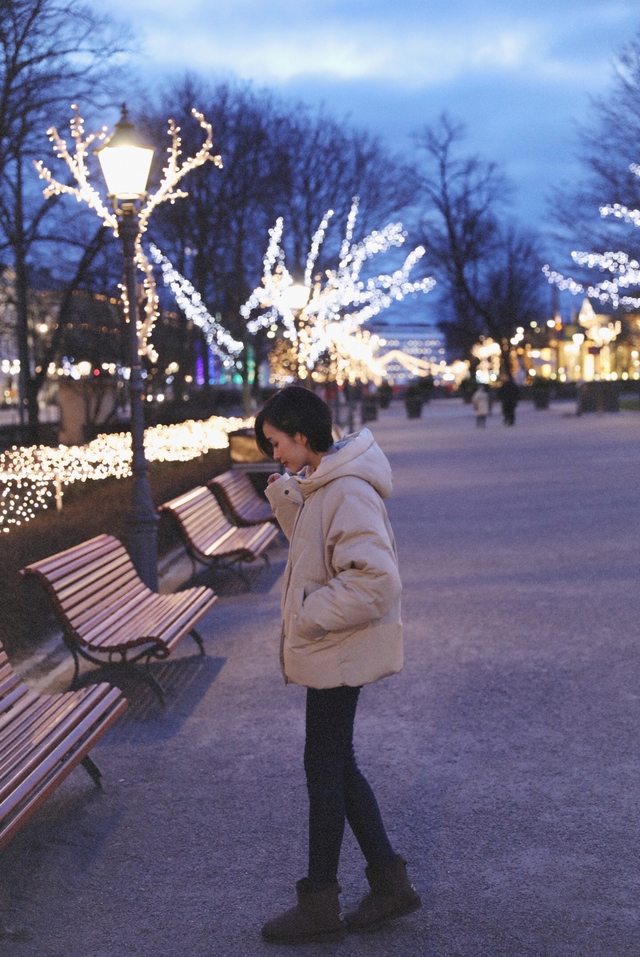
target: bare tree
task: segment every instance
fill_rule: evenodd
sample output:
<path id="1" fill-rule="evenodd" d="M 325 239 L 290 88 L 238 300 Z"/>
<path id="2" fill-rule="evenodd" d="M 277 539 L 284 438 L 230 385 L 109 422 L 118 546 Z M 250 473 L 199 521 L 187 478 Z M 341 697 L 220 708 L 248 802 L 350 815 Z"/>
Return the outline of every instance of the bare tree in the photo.
<path id="1" fill-rule="evenodd" d="M 113 63 L 126 45 L 126 37 L 105 18 L 77 0 L 0 0 L 0 255 L 15 271 L 15 301 L 20 372 L 21 417 L 28 419 L 31 441 L 37 438 L 38 411 L 37 396 L 43 378 L 34 371 L 29 316 L 29 271 L 37 257 L 46 260 L 46 246 L 55 247 L 58 257 L 62 245 L 75 246 L 81 267 L 88 268 L 87 249 L 98 249 L 101 243 L 82 242 L 82 229 L 64 229 L 52 214 L 57 206 L 55 200 L 43 201 L 41 188 L 32 166 L 32 159 L 49 151 L 46 135 L 47 127 L 65 117 L 72 99 L 96 103 L 96 89 L 107 96 L 112 93 Z"/>
<path id="2" fill-rule="evenodd" d="M 444 114 L 434 126 L 426 127 L 418 134 L 417 143 L 427 159 L 421 185 L 424 208 L 421 241 L 427 251 L 427 259 L 440 284 L 440 301 L 445 317 L 441 323 L 451 347 L 458 348 L 467 356 L 480 335 L 489 335 L 502 346 L 504 372 L 509 374 L 510 340 L 516 328 L 540 316 L 545 283 L 541 273 L 542 261 L 536 238 L 524 232 L 506 218 L 510 186 L 496 164 L 477 156 L 460 155 L 459 147 L 464 138 L 464 128 Z"/>
<path id="3" fill-rule="evenodd" d="M 162 92 L 159 102 L 147 106 L 144 122 L 148 132 L 159 144 L 164 139 L 167 116 L 172 116 L 180 126 L 185 153 L 193 149 L 197 132 L 190 114 L 192 105 L 202 109 L 213 126 L 217 152 L 223 154 L 223 170 L 207 165 L 190 173 L 187 197 L 178 204 L 159 209 L 151 225 L 152 236 L 183 274 L 189 278 L 205 301 L 211 313 L 218 313 L 223 323 L 239 341 L 247 339 L 239 308 L 259 280 L 268 230 L 276 216 L 275 200 L 277 171 L 270 142 L 278 117 L 268 94 L 257 95 L 249 85 L 223 84 L 210 88 L 191 76 Z M 246 361 L 242 370 L 246 379 Z"/>
<path id="4" fill-rule="evenodd" d="M 167 116 L 173 116 L 182 128 L 185 152 L 192 147 L 193 124 L 189 114 L 193 105 L 203 110 L 213 125 L 217 151 L 223 156 L 223 171 L 206 166 L 193 172 L 188 185 L 189 196 L 179 204 L 159 210 L 151 226 L 153 237 L 202 295 L 211 313 L 219 313 L 223 323 L 238 340 L 248 341 L 239 309 L 261 280 L 263 258 L 268 242 L 268 232 L 280 214 L 286 219 L 287 261 L 294 274 L 302 275 L 313 236 L 329 207 L 335 211 L 335 220 L 346 219 L 354 194 L 361 196 L 359 222 L 362 230 L 407 206 L 416 196 L 417 173 L 388 153 L 376 138 L 330 118 L 322 109 L 316 113 L 300 105 L 293 105 L 249 84 L 225 83 L 210 87 L 192 76 L 165 90 L 157 101 L 145 108 L 147 130 L 160 144 Z M 259 336 L 251 341 L 258 367 L 266 344 Z M 245 360 L 242 372 L 246 381 L 247 365 Z M 342 231 L 335 229 L 338 244 Z"/>
<path id="5" fill-rule="evenodd" d="M 588 119 L 578 127 L 577 156 L 585 173 L 573 181 L 564 183 L 552 191 L 550 206 L 551 219 L 558 227 L 557 236 L 569 250 L 577 248 L 602 252 L 622 245 L 634 256 L 640 255 L 640 243 L 624 224 L 612 217 L 604 219 L 599 215 L 599 207 L 618 203 L 631 208 L 640 208 L 640 178 L 631 171 L 630 164 L 640 164 L 640 33 L 623 48 L 614 62 L 612 84 L 609 93 L 592 99 Z"/>
<path id="6" fill-rule="evenodd" d="M 397 215 L 415 200 L 418 184 L 416 170 L 405 161 L 390 154 L 378 139 L 366 131 L 353 128 L 345 121 L 339 122 L 321 110 L 314 114 L 304 106 L 298 105 L 289 111 L 279 125 L 276 152 L 280 165 L 280 210 L 287 224 L 288 260 L 293 271 L 302 274 L 314 233 L 326 212 L 332 208 L 335 220 L 345 222 L 354 196 L 359 196 L 359 226 L 365 233 L 383 222 L 391 215 Z M 341 232 L 337 230 L 334 250 L 330 238 L 323 248 L 324 256 L 331 256 L 337 249 Z"/>

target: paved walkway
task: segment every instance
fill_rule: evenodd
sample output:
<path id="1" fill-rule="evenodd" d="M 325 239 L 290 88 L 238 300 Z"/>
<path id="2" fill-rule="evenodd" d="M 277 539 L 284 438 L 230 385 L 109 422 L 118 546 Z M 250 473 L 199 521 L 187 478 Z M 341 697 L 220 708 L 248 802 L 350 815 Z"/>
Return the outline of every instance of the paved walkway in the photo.
<path id="1" fill-rule="evenodd" d="M 406 855 L 426 908 L 378 934 L 299 949 L 302 953 L 373 957 L 613 957 L 638 954 L 640 947 L 639 815 L 640 687 L 638 540 L 639 415 L 575 416 L 559 405 L 544 413 L 521 407 L 515 429 L 506 429 L 495 414 L 484 431 L 476 430 L 471 412 L 454 401 L 432 404 L 420 421 L 410 421 L 394 408 L 372 427 L 393 464 L 397 488 L 388 508 L 398 537 L 405 586 L 406 666 L 402 674 L 364 689 L 357 728 L 359 756 L 378 794 L 395 845 Z M 302 766 L 304 690 L 281 685 L 277 662 L 279 578 L 284 557 L 282 549 L 252 594 L 226 593 L 204 622 L 208 658 L 193 657 L 187 640 L 175 660 L 155 667 L 171 693 L 164 712 L 147 693 L 135 693 L 130 711 L 94 751 L 107 783 L 99 795 L 79 768 L 0 856 L 0 914 L 8 924 L 23 925 L 29 939 L 1 942 L 3 955 L 49 957 L 236 957 L 292 952 L 260 943 L 259 924 L 292 902 L 293 881 L 304 874 L 306 798 Z M 348 834 L 341 866 L 344 905 L 351 906 L 365 889 L 359 852 Z"/>

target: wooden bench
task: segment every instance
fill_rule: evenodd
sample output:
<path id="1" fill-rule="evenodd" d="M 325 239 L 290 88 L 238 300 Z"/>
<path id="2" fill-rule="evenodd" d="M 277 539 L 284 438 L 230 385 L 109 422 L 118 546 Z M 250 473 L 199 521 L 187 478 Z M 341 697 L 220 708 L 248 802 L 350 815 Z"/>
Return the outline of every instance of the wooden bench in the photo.
<path id="1" fill-rule="evenodd" d="M 236 524 L 240 526 L 252 526 L 268 521 L 276 524 L 276 519 L 270 504 L 259 496 L 246 473 L 239 470 L 230 470 L 219 475 L 206 484 L 213 491 L 223 507 L 228 513 Z"/>
<path id="2" fill-rule="evenodd" d="M 127 703 L 120 690 L 104 683 L 79 690 L 55 694 L 38 694 L 28 688 L 13 670 L 0 642 L 0 850 L 7 843 L 77 765 L 81 762 L 99 788 L 101 773 L 88 754 L 92 747 L 126 709 Z"/>
<path id="3" fill-rule="evenodd" d="M 166 659 L 187 633 L 192 636 L 204 655 L 204 648 L 195 626 L 218 599 L 211 589 L 201 586 L 165 595 L 153 592 L 141 581 L 124 546 L 113 536 L 104 534 L 24 568 L 20 574 L 37 576 L 48 590 L 62 626 L 64 640 L 74 657 L 75 669 L 72 688 L 78 677 L 80 656 L 96 664 L 134 664 L 144 659 L 147 666 L 142 673 L 164 704 L 162 689 L 149 670 L 151 659 Z"/>
<path id="4" fill-rule="evenodd" d="M 201 486 L 160 506 L 159 511 L 171 514 L 179 525 L 195 571 L 197 562 L 211 566 L 222 565 L 227 567 L 253 561 L 261 556 L 268 562 L 265 550 L 278 535 L 278 529 L 272 522 L 264 522 L 247 527 L 238 527 L 229 523 L 213 493 L 206 486 Z M 238 572 L 249 588 L 249 583 L 239 567 Z"/>

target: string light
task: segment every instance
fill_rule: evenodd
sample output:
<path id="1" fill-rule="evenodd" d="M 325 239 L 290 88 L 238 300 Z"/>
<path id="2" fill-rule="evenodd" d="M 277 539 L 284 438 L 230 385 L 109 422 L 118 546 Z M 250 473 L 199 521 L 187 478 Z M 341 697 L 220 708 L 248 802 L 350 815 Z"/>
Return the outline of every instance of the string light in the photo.
<path id="1" fill-rule="evenodd" d="M 148 195 L 139 212 L 139 228 L 135 249 L 136 266 L 144 273 L 143 287 L 145 299 L 144 320 L 137 322 L 141 354 L 146 354 L 153 362 L 158 357 L 150 343 L 150 338 L 159 313 L 158 300 L 152 266 L 148 261 L 141 244 L 142 235 L 146 232 L 150 216 L 157 206 L 167 201 L 173 203 L 189 194 L 177 186 L 185 175 L 208 161 L 221 168 L 222 162 L 220 155 L 213 155 L 213 129 L 200 112 L 193 108 L 192 114 L 205 133 L 205 139 L 196 154 L 180 162 L 182 142 L 179 127 L 171 118 L 168 122 L 168 132 L 171 142 L 167 150 L 168 158 L 159 187 L 153 194 Z M 86 158 L 93 143 L 104 139 L 107 133 L 106 126 L 98 133 L 85 135 L 83 119 L 76 104 L 72 104 L 73 115 L 70 122 L 70 132 L 75 144 L 72 153 L 54 126 L 50 127 L 47 133 L 58 159 L 65 161 L 75 181 L 75 186 L 58 181 L 40 159 L 34 163 L 39 177 L 47 182 L 44 193 L 46 199 L 62 194 L 71 195 L 79 202 L 85 202 L 103 221 L 106 228 L 112 229 L 114 235 L 118 237 L 118 220 L 116 214 L 105 206 L 97 190 L 90 184 Z M 130 313 L 125 289 L 120 286 L 125 315 Z"/>
<path id="2" fill-rule="evenodd" d="M 269 242 L 263 262 L 262 286 L 255 289 L 249 298 L 240 308 L 241 315 L 246 321 L 249 334 L 254 335 L 261 329 L 276 323 L 283 305 L 288 312 L 283 295 L 284 290 L 294 282 L 285 267 L 285 256 L 280 244 L 283 230 L 283 218 L 279 216 L 273 228 L 269 230 Z M 251 313 L 256 309 L 264 310 L 259 316 L 251 320 Z"/>
<path id="3" fill-rule="evenodd" d="M 640 264 L 623 252 L 608 251 L 602 254 L 574 251 L 570 254 L 576 264 L 592 269 L 597 268 L 602 272 L 609 272 L 613 278 L 586 286 L 551 269 L 549 265 L 543 266 L 543 271 L 549 282 L 564 291 L 568 291 L 573 295 L 584 294 L 603 303 L 610 303 L 615 310 L 621 306 L 628 309 L 640 308 L 640 297 L 620 295 L 620 291 L 632 286 L 640 285 Z M 612 216 L 634 226 L 640 226 L 640 210 L 630 208 L 618 203 L 600 207 L 599 212 L 603 218 Z M 632 164 L 629 168 L 636 176 L 640 176 L 640 165 Z"/>
<path id="4" fill-rule="evenodd" d="M 21 525 L 31 520 L 37 512 L 49 507 L 54 496 L 52 486 L 59 489 L 77 482 L 110 478 L 125 478 L 131 475 L 131 437 L 129 433 L 102 434 L 86 446 L 61 446 L 54 448 L 45 446 L 17 447 L 0 455 L 0 483 L 4 484 L 0 497 L 0 531 L 8 533 L 12 527 Z M 253 419 L 229 418 L 214 416 L 204 421 L 189 420 L 175 425 L 161 425 L 145 430 L 145 453 L 148 461 L 188 461 L 214 449 L 225 448 L 228 444 L 228 432 L 253 425 Z"/>
<path id="5" fill-rule="evenodd" d="M 300 311 L 293 310 L 287 302 L 286 291 L 294 282 L 286 267 L 282 245 L 283 221 L 280 217 L 269 234 L 270 240 L 264 262 L 262 285 L 255 289 L 240 311 L 247 322 L 247 330 L 252 334 L 280 322 L 284 336 L 292 345 L 291 349 L 281 347 L 271 356 L 277 361 L 273 373 L 278 382 L 292 377 L 291 354 L 294 347 L 297 355 L 297 368 L 302 376 L 311 373 L 322 355 L 329 352 L 330 366 L 338 382 L 381 377 L 383 371 L 375 358 L 375 343 L 360 329 L 364 323 L 395 302 L 412 293 L 428 293 L 436 283 L 432 277 L 410 281 L 410 273 L 425 253 L 424 247 L 418 246 L 407 256 L 401 268 L 390 274 L 383 274 L 364 280 L 360 278 L 363 267 L 373 256 L 404 244 L 406 236 L 401 223 L 392 223 L 379 230 L 374 230 L 360 242 L 353 244 L 359 201 L 355 196 L 350 209 L 337 268 L 328 270 L 313 282 L 312 275 L 333 211 L 327 211 L 313 237 L 306 263 L 304 284 L 309 291 L 308 302 Z M 254 311 L 260 312 L 251 319 Z"/>
<path id="6" fill-rule="evenodd" d="M 172 290 L 177 303 L 187 318 L 201 328 L 210 347 L 221 359 L 226 368 L 233 367 L 235 359 L 243 349 L 243 343 L 234 339 L 228 331 L 215 319 L 210 314 L 203 303 L 200 295 L 189 281 L 179 273 L 157 246 L 150 244 L 151 257 L 161 267 L 164 285 Z"/>

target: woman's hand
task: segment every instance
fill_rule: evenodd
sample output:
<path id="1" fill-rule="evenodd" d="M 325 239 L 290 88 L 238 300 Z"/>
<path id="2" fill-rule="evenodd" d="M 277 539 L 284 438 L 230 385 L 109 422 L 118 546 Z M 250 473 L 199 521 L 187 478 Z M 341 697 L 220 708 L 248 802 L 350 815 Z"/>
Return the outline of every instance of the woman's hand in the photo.
<path id="1" fill-rule="evenodd" d="M 267 485 L 270 485 L 277 480 L 282 477 L 280 473 L 274 473 L 270 474 L 267 480 Z"/>

